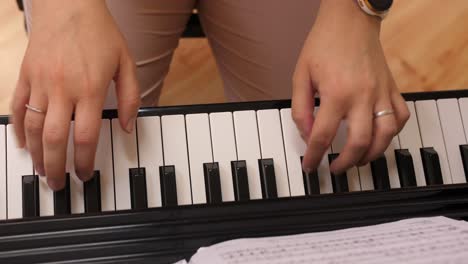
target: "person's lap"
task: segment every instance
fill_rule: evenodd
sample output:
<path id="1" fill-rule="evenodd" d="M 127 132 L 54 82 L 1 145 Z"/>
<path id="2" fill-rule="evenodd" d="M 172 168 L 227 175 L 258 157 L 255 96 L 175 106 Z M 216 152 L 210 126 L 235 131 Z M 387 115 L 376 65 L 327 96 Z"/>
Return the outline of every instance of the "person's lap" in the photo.
<path id="1" fill-rule="evenodd" d="M 292 87 L 291 80 L 295 65 L 304 41 L 314 21 L 320 0 L 294 0 L 290 1 L 278 0 L 181 0 L 174 1 L 164 0 L 107 0 L 107 5 L 120 29 L 125 37 L 137 65 L 137 75 L 140 83 L 143 106 L 156 105 L 175 50 L 179 39 L 194 8 L 198 9 L 202 25 L 212 48 L 223 80 L 226 97 L 231 101 L 260 100 L 290 98 Z M 111 88 L 105 108 L 116 108 L 116 103 L 114 92 Z M 29 0 L 25 0 L 26 13 L 31 12 Z M 31 22 L 27 13 L 29 27 Z"/>

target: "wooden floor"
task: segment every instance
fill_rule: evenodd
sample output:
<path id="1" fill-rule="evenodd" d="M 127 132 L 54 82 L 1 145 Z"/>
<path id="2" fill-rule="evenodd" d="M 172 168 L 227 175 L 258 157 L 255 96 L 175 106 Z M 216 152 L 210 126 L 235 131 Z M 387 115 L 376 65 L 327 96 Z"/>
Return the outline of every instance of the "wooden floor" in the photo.
<path id="1" fill-rule="evenodd" d="M 382 40 L 387 59 L 401 92 L 461 89 L 468 89 L 468 0 L 452 0 L 448 1 L 436 0 L 395 0 L 394 8 L 383 24 Z M 211 52 L 205 39 L 182 39 L 177 51 L 168 77 L 165 83 L 161 100 L 161 105 L 188 104 L 219 102 L 223 101 L 222 85 Z M 14 0 L 1 0 L 0 8 L 0 114 L 8 114 L 10 98 L 16 82 L 22 57 L 27 45 L 27 39 L 24 32 L 22 15 L 17 9 Z"/>

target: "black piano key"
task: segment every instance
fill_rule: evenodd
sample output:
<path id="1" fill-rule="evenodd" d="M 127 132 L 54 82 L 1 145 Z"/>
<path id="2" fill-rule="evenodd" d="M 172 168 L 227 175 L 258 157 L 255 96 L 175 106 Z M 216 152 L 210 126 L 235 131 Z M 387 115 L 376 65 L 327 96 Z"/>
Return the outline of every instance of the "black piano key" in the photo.
<path id="1" fill-rule="evenodd" d="M 143 209 L 148 208 L 147 200 L 146 177 L 146 173 L 145 168 L 130 168 L 129 170 L 131 197 L 131 201 L 132 209 Z"/>
<path id="2" fill-rule="evenodd" d="M 463 166 L 464 168 L 465 176 L 468 182 L 468 145 L 460 145 L 460 149 L 461 153 Z"/>
<path id="3" fill-rule="evenodd" d="M 441 173 L 440 163 L 439 159 L 438 154 L 435 149 L 431 147 L 426 147 L 428 148 L 421 148 L 420 151 L 426 180 L 426 184 L 429 185 L 434 185 L 443 184 L 442 171 Z"/>
<path id="4" fill-rule="evenodd" d="M 54 192 L 54 215 L 64 215 L 71 214 L 71 207 L 70 186 L 70 176 L 67 172 L 65 177 L 66 181 L 65 187 L 62 190 Z"/>
<path id="5" fill-rule="evenodd" d="M 160 175 L 161 197 L 162 201 L 162 206 L 177 206 L 178 203 L 177 198 L 176 177 L 175 172 L 175 167 L 172 165 L 168 166 L 161 166 L 159 167 Z"/>
<path id="6" fill-rule="evenodd" d="M 331 173 L 333 192 L 336 193 L 349 192 L 348 181 L 346 172 L 343 172 L 343 173 L 335 175 L 334 173 Z M 334 154 L 330 154 L 328 155 L 329 163 L 331 164 L 333 160 L 334 160 L 340 155 L 336 153 Z"/>
<path id="7" fill-rule="evenodd" d="M 217 203 L 221 203 L 222 201 L 221 183 L 220 180 L 219 166 L 218 162 L 213 162 L 215 163 L 204 163 L 203 166 L 204 172 L 205 188 L 207 203 L 212 204 Z"/>
<path id="8" fill-rule="evenodd" d="M 385 155 L 384 155 L 371 162 L 371 168 L 374 186 L 375 191 L 376 190 L 387 190 L 391 189 L 390 184 L 388 172 L 388 169 L 386 160 Z"/>
<path id="9" fill-rule="evenodd" d="M 39 216 L 40 212 L 39 207 L 39 180 L 37 175 L 27 175 L 22 177 L 22 205 L 23 217 L 35 217 Z"/>
<path id="10" fill-rule="evenodd" d="M 100 171 L 94 171 L 94 174 L 92 178 L 86 182 L 84 182 L 84 198 L 85 212 L 90 213 L 94 213 L 101 212 L 101 202 L 100 179 Z"/>
<path id="11" fill-rule="evenodd" d="M 234 189 L 235 200 L 238 201 L 248 201 L 250 198 L 247 169 L 245 160 L 240 160 L 238 161 L 231 161 L 231 170 L 233 179 Z"/>
<path id="12" fill-rule="evenodd" d="M 271 159 L 259 159 L 258 162 L 260 173 L 261 185 L 263 198 L 266 199 L 276 198 L 278 197 L 277 192 L 276 179 L 274 167 L 274 163 L 273 159 L 269 158 Z"/>
<path id="13" fill-rule="evenodd" d="M 398 172 L 399 176 L 400 184 L 402 188 L 407 187 L 413 187 L 417 186 L 415 171 L 414 167 L 413 162 L 412 156 L 408 149 L 396 149 L 395 151 L 395 155 Z"/>
<path id="14" fill-rule="evenodd" d="M 305 171 L 302 171 L 304 184 L 305 192 L 306 195 L 320 194 L 320 188 L 317 169 L 307 174 Z M 302 165 L 303 156 L 299 157 Z"/>

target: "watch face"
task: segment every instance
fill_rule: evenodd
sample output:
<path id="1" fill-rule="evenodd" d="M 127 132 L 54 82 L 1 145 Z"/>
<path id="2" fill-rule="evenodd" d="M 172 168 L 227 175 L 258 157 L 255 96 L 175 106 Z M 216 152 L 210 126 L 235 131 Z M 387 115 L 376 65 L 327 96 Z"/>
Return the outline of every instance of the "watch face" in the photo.
<path id="1" fill-rule="evenodd" d="M 368 1 L 375 10 L 380 11 L 384 11 L 388 10 L 391 6 L 393 2 L 393 0 L 368 0 Z"/>

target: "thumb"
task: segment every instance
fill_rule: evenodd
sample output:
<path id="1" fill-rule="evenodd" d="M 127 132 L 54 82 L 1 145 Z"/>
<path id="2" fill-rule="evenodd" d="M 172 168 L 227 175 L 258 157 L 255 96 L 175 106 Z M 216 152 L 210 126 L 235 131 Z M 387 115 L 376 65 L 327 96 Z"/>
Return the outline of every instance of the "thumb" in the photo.
<path id="1" fill-rule="evenodd" d="M 127 51 L 123 53 L 120 58 L 120 63 L 118 72 L 114 79 L 116 86 L 116 90 L 118 102 L 118 114 L 121 127 L 130 134 L 134 130 L 136 119 L 141 102 L 139 85 L 136 76 L 136 67 L 134 61 Z"/>

